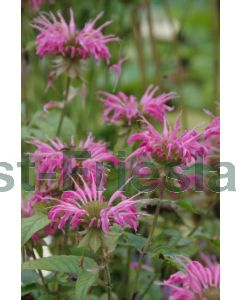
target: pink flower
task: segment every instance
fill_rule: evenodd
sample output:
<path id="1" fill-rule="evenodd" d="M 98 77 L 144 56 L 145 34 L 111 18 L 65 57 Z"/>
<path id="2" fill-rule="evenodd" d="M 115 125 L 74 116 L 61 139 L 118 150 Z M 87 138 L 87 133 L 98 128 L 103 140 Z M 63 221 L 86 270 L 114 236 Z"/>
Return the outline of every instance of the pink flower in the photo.
<path id="1" fill-rule="evenodd" d="M 78 148 L 81 149 L 86 150 L 86 151 L 89 155 L 89 157 L 82 161 L 82 166 L 85 171 L 87 171 L 87 173 L 85 173 L 86 178 L 89 179 L 89 174 L 93 174 L 95 179 L 99 181 L 101 180 L 105 181 L 106 177 L 106 169 L 103 165 L 102 163 L 105 162 L 112 162 L 115 166 L 118 162 L 117 158 L 108 150 L 105 143 L 101 141 L 97 142 L 93 142 L 95 141 L 90 133 L 86 141 L 80 141 Z M 100 176 L 100 180 L 96 177 Z M 96 173 L 99 172 L 99 174 Z"/>
<path id="2" fill-rule="evenodd" d="M 220 117 L 217 117 L 213 115 L 211 115 L 212 117 L 212 122 L 205 128 L 204 133 L 204 143 L 208 150 L 208 156 L 212 155 L 215 153 L 219 153 L 220 143 Z"/>
<path id="3" fill-rule="evenodd" d="M 126 198 L 120 190 L 115 192 L 108 201 L 104 200 L 103 193 L 102 191 L 98 191 L 94 177 L 91 178 L 91 184 L 87 184 L 83 177 L 79 174 L 79 178 L 81 182 L 81 186 L 73 179 L 75 190 L 65 191 L 62 195 L 60 200 L 56 200 L 57 204 L 53 206 L 48 215 L 49 219 L 59 224 L 57 228 L 63 229 L 67 221 L 69 221 L 71 228 L 76 229 L 81 225 L 87 228 L 99 228 L 105 233 L 109 231 L 109 229 L 114 223 L 118 225 L 122 228 L 128 226 L 135 230 L 137 229 L 138 221 L 137 223 L 138 214 L 136 207 L 136 201 L 133 200 L 138 194 L 130 198 Z M 119 198 L 119 204 L 114 202 Z"/>
<path id="4" fill-rule="evenodd" d="M 45 178 L 44 180 L 44 175 L 52 176 L 50 175 L 60 173 L 58 180 L 57 180 L 60 185 L 63 179 L 63 171 L 64 156 L 63 151 L 66 147 L 57 137 L 56 140 L 49 140 L 49 144 L 48 144 L 36 139 L 28 143 L 34 145 L 37 149 L 36 151 L 30 154 L 32 160 L 35 164 L 36 175 L 36 179 L 38 186 L 40 183 L 48 188 L 53 185 L 53 178 Z M 75 165 L 70 166 L 70 170 Z"/>
<path id="5" fill-rule="evenodd" d="M 213 299 L 220 300 L 220 265 L 216 263 L 210 266 L 205 267 L 197 261 L 192 261 L 186 257 L 185 259 L 187 263 L 186 265 L 179 261 L 185 272 L 178 272 L 170 276 L 170 278 L 164 282 L 164 285 L 170 289 L 170 294 L 168 298 L 170 300 L 208 300 Z"/>
<path id="6" fill-rule="evenodd" d="M 95 142 L 91 134 L 90 134 L 86 141 L 80 141 L 78 145 L 75 145 L 73 141 L 70 145 L 63 144 L 57 137 L 55 140 L 48 140 L 50 144 L 48 144 L 36 139 L 30 142 L 33 145 L 38 149 L 36 151 L 30 154 L 32 160 L 35 164 L 36 172 L 36 179 L 39 186 L 43 186 L 48 189 L 56 188 L 64 183 L 64 179 L 69 178 L 74 168 L 83 168 L 88 174 L 92 173 L 97 177 L 97 170 L 106 171 L 103 167 L 101 169 L 101 163 L 106 162 L 111 162 L 115 164 L 118 162 L 116 158 L 107 148 L 105 142 Z M 53 178 L 43 178 L 44 175 L 50 175 L 52 174 L 57 175 L 57 180 L 53 180 Z M 68 157 L 68 154 L 72 154 L 73 157 Z M 82 157 L 79 157 L 79 152 Z M 86 155 L 83 154 L 85 150 Z"/>
<path id="7" fill-rule="evenodd" d="M 176 96 L 173 92 L 168 93 L 164 93 L 157 96 L 153 96 L 157 93 L 158 87 L 153 88 L 155 87 L 152 85 L 150 85 L 141 99 L 140 102 L 142 106 L 142 113 L 151 116 L 157 120 L 162 124 L 166 113 L 173 110 L 173 108 L 169 106 L 165 103 L 172 99 Z"/>
<path id="8" fill-rule="evenodd" d="M 115 90 L 117 86 L 120 79 L 121 74 L 122 70 L 122 65 L 127 59 L 127 57 L 120 59 L 117 63 L 112 65 L 111 67 L 110 65 L 109 71 L 111 72 L 115 72 L 116 74 L 116 79 L 114 87 L 114 91 Z"/>
<path id="9" fill-rule="evenodd" d="M 194 162 L 199 154 L 206 155 L 206 149 L 199 141 L 202 134 L 193 129 L 191 130 L 186 130 L 182 133 L 180 133 L 180 128 L 179 117 L 177 120 L 173 128 L 171 130 L 168 125 L 165 116 L 164 119 L 164 125 L 162 133 L 159 133 L 148 121 L 144 120 L 147 128 L 144 132 L 134 134 L 130 137 L 128 141 L 130 144 L 139 141 L 141 145 L 127 158 L 136 157 L 138 158 L 143 156 L 152 157 L 156 160 L 161 163 L 169 163 L 171 162 L 179 164 L 190 165 Z"/>
<path id="10" fill-rule="evenodd" d="M 119 40 L 113 35 L 103 35 L 102 30 L 109 25 L 111 21 L 105 23 L 96 29 L 94 27 L 97 21 L 98 21 L 102 14 L 100 14 L 93 20 L 85 24 L 84 28 L 80 30 L 76 28 L 73 11 L 70 8 L 70 21 L 68 25 L 62 16 L 59 12 L 57 17 L 51 13 L 47 14 L 42 14 L 37 18 L 35 20 L 32 26 L 40 32 L 36 38 L 37 48 L 37 55 L 41 57 L 48 55 L 56 56 L 57 55 L 70 57 L 72 60 L 76 57 L 82 59 L 86 59 L 91 56 L 96 60 L 102 59 L 109 62 L 111 56 L 107 44 L 110 42 Z"/>
<path id="11" fill-rule="evenodd" d="M 116 95 L 115 95 L 105 92 L 100 93 L 105 97 L 100 99 L 104 104 L 104 111 L 103 118 L 105 122 L 109 123 L 113 123 L 122 119 L 127 121 L 128 125 L 131 125 L 132 121 L 139 115 L 138 109 L 138 105 L 135 97 L 133 96 L 129 96 L 129 97 L 122 92 L 120 92 Z"/>
<path id="12" fill-rule="evenodd" d="M 139 104 L 135 96 L 132 95 L 128 96 L 122 92 L 120 92 L 116 95 L 111 94 L 106 92 L 100 92 L 104 96 L 100 99 L 104 104 L 104 114 L 103 116 L 104 122 L 111 123 L 121 120 L 126 120 L 129 126 L 138 116 L 143 115 L 150 116 L 162 123 L 166 112 L 172 111 L 173 108 L 169 107 L 166 103 L 167 102 L 175 97 L 175 93 L 171 93 L 161 94 L 155 97 L 158 87 L 153 88 L 153 85 L 150 85 L 141 99 Z"/>

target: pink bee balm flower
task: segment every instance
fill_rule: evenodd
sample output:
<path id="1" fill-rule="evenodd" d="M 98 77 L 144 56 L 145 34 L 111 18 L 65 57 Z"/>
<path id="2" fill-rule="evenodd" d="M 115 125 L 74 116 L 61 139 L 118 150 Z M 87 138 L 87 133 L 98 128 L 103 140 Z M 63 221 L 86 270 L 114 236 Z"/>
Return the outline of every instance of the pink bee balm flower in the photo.
<path id="1" fill-rule="evenodd" d="M 93 138 L 90 133 L 86 141 L 80 141 L 78 145 L 75 145 L 73 141 L 70 146 L 62 143 L 57 137 L 55 140 L 49 140 L 49 144 L 45 143 L 36 139 L 30 142 L 33 146 L 38 147 L 36 151 L 30 154 L 32 160 L 35 164 L 36 170 L 36 178 L 38 183 L 45 184 L 47 188 L 53 187 L 53 180 L 50 178 L 43 179 L 43 174 L 58 174 L 57 183 L 61 186 L 63 183 L 64 179 L 68 178 L 74 168 L 82 168 L 89 173 L 93 173 L 96 177 L 97 167 L 99 163 L 106 162 L 111 162 L 115 164 L 118 162 L 116 158 L 107 148 L 105 142 L 94 142 Z M 86 151 L 88 155 L 84 157 L 77 158 L 78 152 Z M 68 152 L 72 152 L 73 157 L 68 159 Z M 76 157 L 73 156 L 76 151 Z M 102 172 L 105 170 L 101 168 Z"/>
<path id="2" fill-rule="evenodd" d="M 204 137 L 205 143 L 210 153 L 215 149 L 219 150 L 220 146 L 220 117 L 217 117 L 212 115 L 212 122 L 205 128 L 204 133 Z"/>
<path id="3" fill-rule="evenodd" d="M 178 272 L 170 276 L 170 278 L 164 282 L 164 285 L 170 289 L 170 294 L 168 298 L 170 300 L 220 300 L 220 264 L 212 264 L 211 267 L 205 267 L 197 261 L 192 261 L 186 257 L 185 259 L 187 263 L 186 265 L 180 262 L 185 272 Z"/>
<path id="4" fill-rule="evenodd" d="M 162 163 L 173 162 L 178 164 L 191 165 L 196 159 L 198 154 L 206 155 L 206 150 L 204 146 L 199 142 L 201 135 L 200 133 L 193 129 L 191 130 L 186 130 L 182 133 L 180 133 L 180 128 L 179 117 L 177 120 L 172 130 L 169 127 L 166 119 L 164 116 L 164 127 L 162 133 L 159 133 L 148 121 L 144 120 L 147 127 L 144 132 L 134 134 L 130 137 L 128 141 L 130 144 L 139 141 L 140 143 L 139 147 L 128 158 L 134 157 L 151 156 L 158 161 Z"/>
<path id="5" fill-rule="evenodd" d="M 81 225 L 90 228 L 99 228 L 105 233 L 109 231 L 109 229 L 114 223 L 118 225 L 122 228 L 128 226 L 135 230 L 137 229 L 138 221 L 137 223 L 138 214 L 136 207 L 137 202 L 133 200 L 138 194 L 130 198 L 126 198 L 121 191 L 117 191 L 112 195 L 108 201 L 104 200 L 103 193 L 102 191 L 98 191 L 94 177 L 92 175 L 91 184 L 87 184 L 83 177 L 79 175 L 82 185 L 78 185 L 76 181 L 73 179 L 75 190 L 65 191 L 62 195 L 60 200 L 56 200 L 57 204 L 53 206 L 48 215 L 49 219 L 59 224 L 57 228 L 63 229 L 67 221 L 69 220 L 71 228 L 76 229 Z M 119 204 L 114 202 L 119 198 Z"/>
<path id="6" fill-rule="evenodd" d="M 80 141 L 78 148 L 85 150 L 89 155 L 89 157 L 82 161 L 82 168 L 88 172 L 85 175 L 88 180 L 89 178 L 89 174 L 93 174 L 95 179 L 98 180 L 98 176 L 99 176 L 101 180 L 105 181 L 106 179 L 106 170 L 102 164 L 100 163 L 105 162 L 112 162 L 115 166 L 118 162 L 117 158 L 107 149 L 106 143 L 102 142 L 103 141 L 94 142 L 94 140 L 91 134 L 89 134 L 87 140 L 85 141 Z M 99 171 L 99 174 L 97 174 L 97 171 Z"/>
<path id="7" fill-rule="evenodd" d="M 135 97 L 133 96 L 129 96 L 129 97 L 122 92 L 120 92 L 116 95 L 115 95 L 105 92 L 100 93 L 105 97 L 100 99 L 104 104 L 104 111 L 103 118 L 105 122 L 109 123 L 113 123 L 122 119 L 127 121 L 128 125 L 131 125 L 132 121 L 139 115 L 138 109 L 138 105 Z"/>
<path id="8" fill-rule="evenodd" d="M 111 94 L 106 92 L 102 92 L 103 98 L 99 98 L 104 104 L 104 113 L 103 118 L 105 122 L 109 123 L 113 123 L 120 120 L 127 120 L 129 126 L 138 116 L 143 115 L 150 116 L 162 123 L 166 112 L 174 110 L 165 103 L 167 102 L 175 97 L 175 93 L 168 93 L 155 96 L 158 87 L 154 88 L 151 84 L 141 99 L 139 104 L 135 96 L 132 95 L 128 96 L 122 92 L 120 92 L 116 95 Z"/>
<path id="9" fill-rule="evenodd" d="M 62 183 L 63 177 L 63 171 L 64 155 L 62 150 L 67 147 L 57 138 L 56 140 L 49 140 L 49 144 L 48 144 L 36 139 L 29 143 L 33 145 L 38 149 L 36 151 L 30 154 L 32 160 L 35 164 L 36 172 L 36 179 L 38 184 L 44 182 L 47 186 L 47 187 L 51 186 L 53 182 L 51 178 L 44 179 L 43 176 L 49 174 L 47 175 L 53 174 L 60 173 L 58 180 L 58 184 Z M 74 167 L 74 162 L 73 165 L 68 167 Z"/>
<path id="10" fill-rule="evenodd" d="M 111 56 L 107 44 L 110 42 L 119 40 L 113 35 L 103 35 L 102 30 L 109 25 L 111 21 L 106 22 L 98 28 L 94 28 L 97 21 L 98 21 L 102 14 L 99 14 L 96 18 L 85 25 L 83 29 L 79 30 L 76 28 L 73 11 L 70 8 L 70 21 L 68 25 L 62 16 L 59 12 L 57 17 L 51 13 L 44 15 L 43 13 L 37 18 L 32 26 L 40 32 L 36 38 L 37 48 L 37 55 L 41 57 L 48 55 L 56 56 L 57 55 L 70 57 L 72 60 L 76 57 L 82 59 L 86 59 L 91 56 L 96 60 L 102 59 L 109 62 Z"/>
<path id="11" fill-rule="evenodd" d="M 171 93 L 164 93 L 157 96 L 155 96 L 156 93 L 158 89 L 158 87 L 153 88 L 155 87 L 152 85 L 150 85 L 143 96 L 140 101 L 142 108 L 142 113 L 151 116 L 157 120 L 161 123 L 163 123 L 163 122 L 166 112 L 169 112 L 173 110 L 173 107 L 169 107 L 166 103 L 176 97 L 175 93 L 169 92 Z"/>

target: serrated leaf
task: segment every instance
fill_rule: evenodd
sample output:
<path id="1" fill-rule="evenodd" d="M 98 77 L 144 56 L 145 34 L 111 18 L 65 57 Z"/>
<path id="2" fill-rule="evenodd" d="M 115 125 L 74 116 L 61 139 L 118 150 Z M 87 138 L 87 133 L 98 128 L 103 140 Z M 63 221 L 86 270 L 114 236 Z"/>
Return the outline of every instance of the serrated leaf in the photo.
<path id="1" fill-rule="evenodd" d="M 50 223 L 50 221 L 46 215 L 39 213 L 31 217 L 26 218 L 22 218 L 21 223 L 21 244 L 22 246 L 31 238 L 33 234 L 42 229 Z"/>
<path id="2" fill-rule="evenodd" d="M 57 256 L 52 256 L 29 261 L 24 263 L 23 265 L 23 269 L 37 269 L 49 271 L 53 272 L 57 272 L 75 274 L 80 274 L 84 270 L 91 270 L 93 271 L 98 270 L 97 265 L 93 259 L 86 257 L 82 258 L 78 256 L 66 255 L 55 255 Z M 81 261 L 83 258 L 83 267 L 80 267 Z"/>

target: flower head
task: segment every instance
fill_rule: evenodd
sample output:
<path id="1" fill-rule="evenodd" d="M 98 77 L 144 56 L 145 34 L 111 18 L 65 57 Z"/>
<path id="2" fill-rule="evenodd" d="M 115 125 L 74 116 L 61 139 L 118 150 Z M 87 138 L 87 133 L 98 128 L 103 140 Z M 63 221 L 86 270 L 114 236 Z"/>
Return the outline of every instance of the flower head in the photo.
<path id="1" fill-rule="evenodd" d="M 111 162 L 115 164 L 117 163 L 117 159 L 107 148 L 105 143 L 100 141 L 95 143 L 91 133 L 85 141 L 81 141 L 76 145 L 72 140 L 71 145 L 64 144 L 57 138 L 54 140 L 48 140 L 49 144 L 36 139 L 30 142 L 33 145 L 37 148 L 36 151 L 30 154 L 32 160 L 35 164 L 36 172 L 36 178 L 38 185 L 43 185 L 49 189 L 57 186 L 54 183 L 52 178 L 48 178 L 44 179 L 43 175 L 49 175 L 53 174 L 57 175 L 57 184 L 62 186 L 64 179 L 69 178 L 74 168 L 81 168 L 85 170 L 86 176 L 92 172 L 97 177 L 97 168 L 103 162 Z M 105 168 L 100 168 L 103 172 L 105 171 Z M 72 157 L 68 158 L 68 153 Z M 79 152 L 81 157 L 79 157 Z"/>
<path id="2" fill-rule="evenodd" d="M 63 177 L 63 169 L 64 157 L 63 150 L 67 147 L 57 137 L 55 140 L 49 140 L 49 144 L 43 142 L 39 140 L 35 139 L 29 143 L 33 145 L 37 148 L 35 152 L 31 153 L 30 154 L 33 163 L 35 163 L 36 175 L 36 181 L 38 184 L 43 183 L 48 187 L 52 186 L 53 182 L 51 178 L 44 179 L 44 176 L 47 175 L 55 174 L 59 173 L 58 182 L 59 184 L 62 183 Z"/>
<path id="3" fill-rule="evenodd" d="M 135 96 L 131 95 L 129 96 L 121 92 L 116 95 L 104 92 L 100 93 L 104 96 L 99 99 L 104 103 L 104 113 L 103 118 L 105 122 L 109 123 L 113 123 L 120 120 L 126 120 L 129 126 L 140 115 L 150 116 L 162 123 L 165 116 L 167 112 L 172 111 L 172 108 L 166 104 L 167 102 L 175 97 L 175 93 L 166 93 L 156 96 L 156 94 L 158 87 L 154 88 L 151 84 L 144 94 L 139 103 L 138 102 Z"/>
<path id="4" fill-rule="evenodd" d="M 144 120 L 147 129 L 143 132 L 134 134 L 129 138 L 128 142 L 132 143 L 140 140 L 140 144 L 137 150 L 134 151 L 129 157 L 129 158 L 133 157 L 150 156 L 158 161 L 163 163 L 168 162 L 173 162 L 178 164 L 191 165 L 197 157 L 198 154 L 205 155 L 206 151 L 205 147 L 199 142 L 201 135 L 194 129 L 190 130 L 186 130 L 182 133 L 180 133 L 180 123 L 178 118 L 173 128 L 169 128 L 166 118 L 164 116 L 164 125 L 162 133 L 159 133 L 148 121 Z"/>
<path id="5" fill-rule="evenodd" d="M 161 123 L 163 123 L 164 118 L 166 114 L 166 112 L 172 111 L 173 107 L 168 106 L 166 103 L 171 100 L 176 96 L 173 92 L 168 93 L 164 93 L 157 96 L 155 95 L 158 89 L 158 87 L 153 88 L 155 87 L 152 85 L 150 85 L 141 99 L 140 102 L 142 106 L 142 113 L 151 116 L 157 120 Z"/>
<path id="6" fill-rule="evenodd" d="M 139 115 L 138 109 L 138 105 L 135 96 L 128 96 L 122 92 L 120 92 L 116 95 L 115 95 L 105 92 L 100 93 L 105 97 L 100 99 L 104 104 L 104 113 L 103 118 L 106 123 L 114 123 L 117 121 L 122 120 L 122 119 L 127 121 L 128 125 L 131 125 L 132 121 Z"/>
<path id="7" fill-rule="evenodd" d="M 102 14 L 100 14 L 93 20 L 89 22 L 80 30 L 76 28 L 73 11 L 70 8 L 70 19 L 69 24 L 67 24 L 60 12 L 56 17 L 53 13 L 46 14 L 42 14 L 37 18 L 32 26 L 40 32 L 36 38 L 37 48 L 37 55 L 41 57 L 48 55 L 69 57 L 73 60 L 76 56 L 81 59 L 85 59 L 91 56 L 96 60 L 102 59 L 109 62 L 111 56 L 107 44 L 110 42 L 119 40 L 113 35 L 104 35 L 101 31 L 111 23 L 111 20 L 103 24 L 98 28 L 94 28 Z"/>
<path id="8" fill-rule="evenodd" d="M 178 272 L 170 276 L 170 278 L 164 282 L 164 285 L 170 289 L 170 294 L 168 299 L 173 300 L 220 300 L 220 265 L 216 263 L 209 266 L 205 267 L 197 261 L 192 261 L 185 257 L 187 264 L 180 263 L 184 270 L 184 272 Z"/>
<path id="9" fill-rule="evenodd" d="M 63 229 L 67 221 L 70 221 L 70 225 L 73 229 L 77 229 L 81 225 L 86 228 L 96 228 L 101 230 L 106 233 L 113 224 L 117 224 L 122 228 L 128 226 L 136 230 L 138 223 L 137 224 L 138 213 L 136 209 L 136 201 L 133 201 L 136 195 L 130 198 L 125 197 L 121 191 L 117 191 L 112 195 L 108 201 L 104 200 L 103 191 L 98 191 L 94 177 L 92 176 L 91 184 L 86 182 L 83 177 L 79 174 L 80 185 L 73 179 L 75 189 L 63 193 L 60 200 L 56 200 L 57 204 L 53 206 L 48 215 L 51 221 L 58 223 L 58 229 Z M 119 203 L 114 202 L 119 199 Z"/>

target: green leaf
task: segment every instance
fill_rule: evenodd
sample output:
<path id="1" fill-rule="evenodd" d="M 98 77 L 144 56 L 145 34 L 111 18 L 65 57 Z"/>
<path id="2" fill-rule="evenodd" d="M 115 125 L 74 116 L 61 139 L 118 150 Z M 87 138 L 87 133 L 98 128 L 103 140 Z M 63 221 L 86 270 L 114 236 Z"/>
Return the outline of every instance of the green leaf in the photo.
<path id="1" fill-rule="evenodd" d="M 102 232 L 94 228 L 92 228 L 87 231 L 84 231 L 81 239 L 79 245 L 80 248 L 88 248 L 92 250 L 92 251 L 96 253 L 101 246 L 102 245 L 102 241 L 103 235 L 102 237 Z"/>
<path id="2" fill-rule="evenodd" d="M 38 273 L 34 270 L 22 270 L 21 275 L 21 280 L 23 284 L 30 284 L 36 282 L 39 278 L 39 277 Z"/>
<path id="3" fill-rule="evenodd" d="M 113 226 L 110 231 L 106 234 L 104 235 L 103 240 L 104 245 L 108 250 L 108 252 L 113 252 L 115 250 L 118 240 L 123 233 L 117 226 L 115 227 Z"/>
<path id="4" fill-rule="evenodd" d="M 76 283 L 75 292 L 75 300 L 82 300 L 86 299 L 87 294 L 89 289 L 93 284 L 95 281 L 97 276 L 97 272 L 93 270 L 83 270 L 79 276 Z"/>
<path id="5" fill-rule="evenodd" d="M 143 237 L 138 235 L 127 232 L 124 233 L 124 238 L 126 242 L 125 241 L 124 245 L 135 248 L 136 249 L 141 250 L 144 246 L 146 242 L 146 238 Z"/>
<path id="6" fill-rule="evenodd" d="M 176 201 L 176 203 L 178 206 L 183 208 L 187 211 L 193 213 L 194 211 L 193 207 L 192 207 L 191 203 L 190 203 L 187 201 L 183 199 Z"/>
<path id="7" fill-rule="evenodd" d="M 46 215 L 39 213 L 31 217 L 26 218 L 22 218 L 21 225 L 21 244 L 22 246 L 31 238 L 33 234 L 42 229 L 47 225 L 51 222 L 50 221 Z"/>
<path id="8" fill-rule="evenodd" d="M 96 230 L 91 230 L 89 233 L 89 245 L 90 249 L 91 249 L 96 253 L 101 246 L 102 242 L 102 236 L 101 232 L 100 232 Z"/>
<path id="9" fill-rule="evenodd" d="M 37 111 L 34 115 L 30 123 L 29 127 L 32 131 L 32 129 L 36 129 L 40 130 L 40 132 L 45 138 L 47 137 L 54 138 L 56 134 L 56 129 L 60 119 L 61 112 L 57 111 L 50 111 L 46 113 L 42 111 Z M 60 137 L 64 140 L 69 140 L 69 136 L 75 135 L 76 131 L 76 130 L 75 126 L 72 120 L 66 116 L 65 115 L 63 122 L 62 128 L 61 135 Z"/>
<path id="10" fill-rule="evenodd" d="M 42 286 L 37 283 L 31 283 L 31 284 L 24 286 L 21 287 L 21 295 L 22 297 L 26 295 L 31 294 L 31 293 L 42 289 Z"/>
<path id="11" fill-rule="evenodd" d="M 23 269 L 37 269 L 55 272 L 67 273 L 76 274 L 80 274 L 85 270 L 90 270 L 94 271 L 98 270 L 97 265 L 93 259 L 86 257 L 82 258 L 78 256 L 66 255 L 55 255 L 57 256 L 52 256 L 29 261 L 24 263 L 23 265 Z M 83 267 L 80 267 L 81 261 L 82 259 L 83 261 Z"/>

